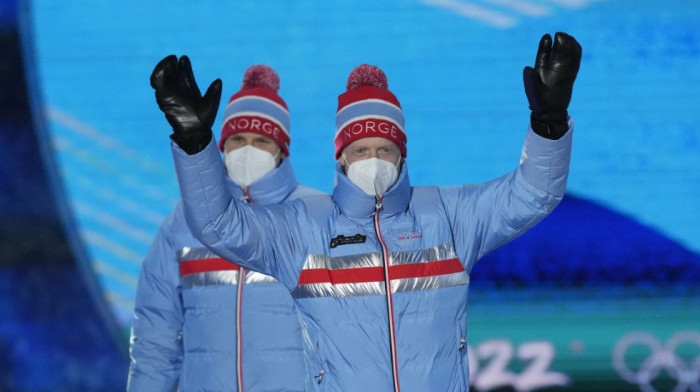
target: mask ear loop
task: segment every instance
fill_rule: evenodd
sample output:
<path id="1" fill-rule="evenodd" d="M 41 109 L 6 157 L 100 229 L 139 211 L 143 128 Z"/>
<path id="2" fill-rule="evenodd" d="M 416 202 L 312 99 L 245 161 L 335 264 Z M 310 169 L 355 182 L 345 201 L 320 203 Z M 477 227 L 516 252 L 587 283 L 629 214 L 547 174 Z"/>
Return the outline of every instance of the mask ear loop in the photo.
<path id="1" fill-rule="evenodd" d="M 273 155 L 273 160 L 276 160 L 278 156 L 281 152 L 281 148 L 278 147 L 278 151 Z M 284 158 L 286 157 L 282 157 L 282 159 L 280 159 L 280 165 Z M 278 164 L 274 167 L 279 167 L 279 164 Z"/>
<path id="2" fill-rule="evenodd" d="M 343 158 L 345 164 L 343 167 L 345 174 L 347 175 L 349 168 L 350 164 L 348 162 L 347 158 L 344 153 L 341 153 L 341 157 Z"/>

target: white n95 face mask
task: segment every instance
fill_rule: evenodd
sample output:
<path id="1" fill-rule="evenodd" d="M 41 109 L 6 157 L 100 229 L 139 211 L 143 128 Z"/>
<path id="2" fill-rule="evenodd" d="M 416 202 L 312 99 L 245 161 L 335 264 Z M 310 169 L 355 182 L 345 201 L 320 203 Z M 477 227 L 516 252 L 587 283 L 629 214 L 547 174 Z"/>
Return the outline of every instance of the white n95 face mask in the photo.
<path id="1" fill-rule="evenodd" d="M 398 161 L 396 164 L 377 158 L 370 158 L 354 162 L 348 166 L 347 173 L 347 177 L 357 186 L 368 195 L 375 196 L 382 196 L 396 181 L 398 177 Z M 347 163 L 347 158 L 344 158 Z"/>
<path id="2" fill-rule="evenodd" d="M 279 150 L 274 156 L 268 152 L 249 145 L 233 150 L 225 154 L 224 160 L 228 176 L 237 184 L 245 188 L 259 179 L 276 167 L 275 159 L 279 153 Z"/>

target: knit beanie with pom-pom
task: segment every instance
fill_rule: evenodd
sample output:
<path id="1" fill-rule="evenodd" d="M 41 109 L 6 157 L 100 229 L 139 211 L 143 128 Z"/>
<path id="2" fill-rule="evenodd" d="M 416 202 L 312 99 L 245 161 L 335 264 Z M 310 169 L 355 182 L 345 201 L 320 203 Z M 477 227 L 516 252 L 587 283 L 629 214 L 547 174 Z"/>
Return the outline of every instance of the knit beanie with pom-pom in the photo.
<path id="1" fill-rule="evenodd" d="M 335 155 L 336 160 L 345 147 L 356 140 L 368 137 L 382 137 L 390 140 L 398 146 L 403 156 L 406 157 L 406 144 L 407 140 L 404 125 L 404 119 L 402 110 L 398 100 L 388 89 L 387 77 L 379 67 L 364 64 L 355 68 L 351 73 L 348 79 L 346 91 L 338 97 L 338 108 L 336 118 Z"/>
<path id="2" fill-rule="evenodd" d="M 252 132 L 272 138 L 278 144 L 286 156 L 289 156 L 290 133 L 290 120 L 289 113 L 286 103 L 277 93 L 280 83 L 277 73 L 267 65 L 253 65 L 246 70 L 240 91 L 233 95 L 226 106 L 219 144 L 220 151 L 224 151 L 223 146 L 227 137 L 234 134 L 244 132 Z"/>

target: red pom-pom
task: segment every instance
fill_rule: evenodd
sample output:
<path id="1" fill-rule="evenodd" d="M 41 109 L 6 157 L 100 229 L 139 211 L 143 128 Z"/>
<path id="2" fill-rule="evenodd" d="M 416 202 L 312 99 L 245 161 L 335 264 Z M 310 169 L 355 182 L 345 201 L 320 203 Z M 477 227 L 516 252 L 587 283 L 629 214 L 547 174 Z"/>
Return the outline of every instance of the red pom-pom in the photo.
<path id="1" fill-rule="evenodd" d="M 347 84 L 347 91 L 349 91 L 362 87 L 370 86 L 382 89 L 388 89 L 388 83 L 387 78 L 383 71 L 378 67 L 365 64 L 358 66 L 350 73 Z"/>
<path id="2" fill-rule="evenodd" d="M 241 90 L 243 90 L 258 87 L 265 88 L 274 92 L 278 92 L 280 85 L 280 81 L 278 75 L 273 69 L 266 65 L 253 65 L 247 69 L 244 75 Z"/>

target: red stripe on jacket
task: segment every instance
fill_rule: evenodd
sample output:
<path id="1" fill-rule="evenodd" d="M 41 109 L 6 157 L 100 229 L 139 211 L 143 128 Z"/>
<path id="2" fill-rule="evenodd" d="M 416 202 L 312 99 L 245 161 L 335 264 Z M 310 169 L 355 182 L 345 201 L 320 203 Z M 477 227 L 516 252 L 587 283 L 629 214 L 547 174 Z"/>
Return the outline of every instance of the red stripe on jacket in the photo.
<path id="1" fill-rule="evenodd" d="M 303 270 L 299 279 L 299 285 L 308 284 L 327 283 L 338 284 L 357 283 L 380 282 L 384 280 L 383 267 L 364 267 L 362 268 L 338 269 L 332 270 L 325 268 Z M 424 263 L 415 263 L 389 266 L 390 279 L 402 279 L 426 277 L 443 275 L 465 271 L 464 268 L 458 258 L 444 260 Z"/>
<path id="2" fill-rule="evenodd" d="M 199 273 L 227 270 L 239 270 L 239 266 L 227 261 L 222 258 L 209 258 L 205 259 L 197 259 L 184 261 L 180 262 L 180 275 L 183 276 Z"/>

